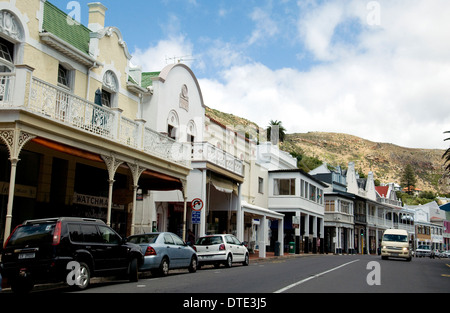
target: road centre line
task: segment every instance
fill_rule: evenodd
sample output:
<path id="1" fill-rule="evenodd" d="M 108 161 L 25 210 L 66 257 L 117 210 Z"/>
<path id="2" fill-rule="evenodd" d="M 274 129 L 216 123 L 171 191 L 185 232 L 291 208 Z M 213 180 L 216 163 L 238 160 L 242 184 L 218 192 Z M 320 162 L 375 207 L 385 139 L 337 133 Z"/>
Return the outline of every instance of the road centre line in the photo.
<path id="1" fill-rule="evenodd" d="M 286 291 L 303 283 L 333 271 L 359 261 L 359 259 L 346 263 L 341 265 L 323 272 L 312 276 L 297 282 L 287 286 L 274 292 L 275 293 L 281 293 Z"/>

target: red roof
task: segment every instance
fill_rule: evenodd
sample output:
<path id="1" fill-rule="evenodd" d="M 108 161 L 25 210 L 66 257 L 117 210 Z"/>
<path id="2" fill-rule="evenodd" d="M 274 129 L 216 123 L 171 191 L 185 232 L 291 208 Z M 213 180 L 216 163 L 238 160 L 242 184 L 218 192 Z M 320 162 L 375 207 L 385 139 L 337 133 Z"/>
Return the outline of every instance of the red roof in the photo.
<path id="1" fill-rule="evenodd" d="M 389 189 L 389 186 L 375 186 L 375 188 L 377 192 L 381 197 L 385 197 L 385 198 L 387 197 L 387 193 Z"/>

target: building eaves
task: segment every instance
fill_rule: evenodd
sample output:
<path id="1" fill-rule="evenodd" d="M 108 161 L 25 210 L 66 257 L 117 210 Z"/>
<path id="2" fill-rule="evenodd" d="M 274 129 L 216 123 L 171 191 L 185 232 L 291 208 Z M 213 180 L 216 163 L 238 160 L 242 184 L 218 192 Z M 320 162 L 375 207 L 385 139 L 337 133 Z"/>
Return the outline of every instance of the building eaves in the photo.
<path id="1" fill-rule="evenodd" d="M 270 170 L 269 173 L 281 173 L 286 172 L 299 173 L 307 177 L 324 187 L 328 187 L 329 186 L 325 183 L 319 180 L 301 169 L 297 169 L 299 168 L 295 169 L 286 169 Z"/>

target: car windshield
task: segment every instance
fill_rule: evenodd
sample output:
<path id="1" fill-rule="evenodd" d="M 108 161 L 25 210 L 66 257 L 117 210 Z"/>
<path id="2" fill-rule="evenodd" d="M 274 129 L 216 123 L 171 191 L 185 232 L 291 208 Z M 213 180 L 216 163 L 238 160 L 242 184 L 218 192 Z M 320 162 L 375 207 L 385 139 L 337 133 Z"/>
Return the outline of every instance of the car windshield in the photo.
<path id="1" fill-rule="evenodd" d="M 208 236 L 206 237 L 202 237 L 197 240 L 196 245 L 207 245 L 222 244 L 223 242 L 223 240 L 221 236 Z"/>
<path id="2" fill-rule="evenodd" d="M 383 236 L 383 240 L 385 241 L 400 242 L 408 242 L 408 240 L 407 236 L 403 235 L 391 234 L 386 234 Z"/>
<path id="3" fill-rule="evenodd" d="M 159 234 L 145 234 L 141 235 L 137 235 L 129 237 L 127 241 L 131 243 L 138 244 L 155 243 L 156 239 L 157 239 Z"/>
<path id="4" fill-rule="evenodd" d="M 8 247 L 14 246 L 18 246 L 33 245 L 40 243 L 51 243 L 53 238 L 52 237 L 56 222 L 49 223 L 41 223 L 37 224 L 25 225 L 18 227 L 11 237 L 8 243 Z"/>
<path id="5" fill-rule="evenodd" d="M 428 250 L 431 248 L 429 246 L 425 245 L 421 245 L 417 248 L 420 249 L 424 249 Z"/>

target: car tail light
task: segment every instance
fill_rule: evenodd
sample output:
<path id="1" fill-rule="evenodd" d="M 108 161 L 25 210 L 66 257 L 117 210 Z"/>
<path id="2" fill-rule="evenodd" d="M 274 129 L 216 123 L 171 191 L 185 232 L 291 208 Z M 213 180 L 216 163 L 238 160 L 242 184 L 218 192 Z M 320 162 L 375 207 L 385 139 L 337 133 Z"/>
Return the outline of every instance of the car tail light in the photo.
<path id="1" fill-rule="evenodd" d="M 157 255 L 157 254 L 154 248 L 150 246 L 148 246 L 145 253 L 145 256 L 153 255 Z"/>
<path id="2" fill-rule="evenodd" d="M 61 231 L 61 223 L 59 220 L 56 224 L 53 235 L 53 245 L 55 246 L 59 244 L 60 243 Z"/>
<path id="3" fill-rule="evenodd" d="M 192 246 L 193 250 L 197 252 L 197 250 L 196 246 Z"/>
<path id="4" fill-rule="evenodd" d="M 17 226 L 16 226 L 7 239 L 4 244 L 4 249 L 5 249 L 8 243 L 12 236 L 19 227 L 23 225 L 19 225 Z"/>
<path id="5" fill-rule="evenodd" d="M 219 247 L 219 251 L 226 250 L 225 245 L 226 244 L 221 244 Z"/>

